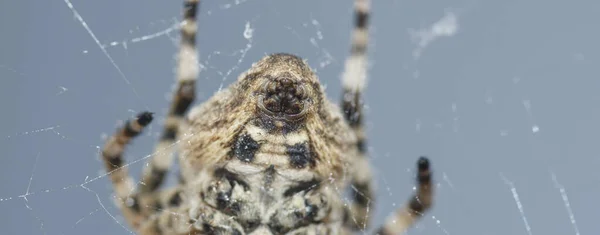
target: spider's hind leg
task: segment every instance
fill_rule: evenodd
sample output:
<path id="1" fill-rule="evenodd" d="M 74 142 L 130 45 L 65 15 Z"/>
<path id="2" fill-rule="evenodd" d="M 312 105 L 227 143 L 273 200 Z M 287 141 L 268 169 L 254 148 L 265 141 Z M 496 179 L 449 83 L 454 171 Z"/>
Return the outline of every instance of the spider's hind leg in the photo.
<path id="1" fill-rule="evenodd" d="M 168 171 L 172 165 L 178 129 L 186 114 L 195 98 L 195 87 L 196 79 L 199 73 L 198 56 L 196 50 L 195 40 L 197 29 L 196 16 L 198 9 L 199 0 L 185 0 L 183 12 L 183 21 L 181 25 L 181 36 L 180 49 L 177 61 L 177 88 L 173 97 L 160 139 L 154 150 L 154 154 L 151 160 L 144 169 L 142 179 L 139 186 L 139 192 L 142 194 L 151 193 L 157 190 L 161 186 Z"/>
<path id="2" fill-rule="evenodd" d="M 376 235 L 386 235 L 403 234 L 409 228 L 413 226 L 415 222 L 419 219 L 431 208 L 433 201 L 433 193 L 432 172 L 430 166 L 430 161 L 425 157 L 420 157 L 417 163 L 417 168 L 418 170 L 416 179 L 417 183 L 416 192 L 409 200 L 407 204 L 388 217 L 384 225 L 377 231 Z"/>
<path id="3" fill-rule="evenodd" d="M 345 119 L 352 129 L 357 137 L 356 143 L 359 153 L 356 159 L 351 159 L 354 168 L 351 183 L 353 197 L 353 201 L 346 212 L 346 225 L 355 229 L 364 230 L 368 227 L 370 215 L 370 207 L 373 203 L 373 192 L 372 177 L 366 149 L 366 136 L 364 130 L 362 100 L 362 96 L 365 88 L 367 76 L 367 57 L 366 53 L 368 42 L 368 24 L 370 0 L 355 0 L 354 4 L 354 15 L 355 21 L 351 41 L 351 49 L 349 57 L 346 59 L 342 78 L 343 92 L 341 104 Z"/>

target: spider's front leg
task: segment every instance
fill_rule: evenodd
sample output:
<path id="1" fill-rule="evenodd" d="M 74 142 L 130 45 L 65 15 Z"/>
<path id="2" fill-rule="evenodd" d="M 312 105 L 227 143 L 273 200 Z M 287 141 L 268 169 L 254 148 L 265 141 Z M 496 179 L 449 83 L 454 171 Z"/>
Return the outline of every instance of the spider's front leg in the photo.
<path id="1" fill-rule="evenodd" d="M 134 180 L 129 176 L 127 167 L 124 163 L 123 156 L 125 148 L 131 141 L 134 138 L 139 135 L 142 131 L 153 119 L 152 113 L 146 112 L 142 112 L 133 120 L 127 121 L 124 126 L 119 129 L 115 134 L 108 139 L 101 153 L 107 171 L 110 177 L 116 196 L 119 200 L 118 204 L 125 218 L 132 228 L 136 229 L 145 218 L 145 216 L 139 205 L 139 201 L 134 197 L 129 197 L 135 188 Z M 132 203 L 124 203 L 130 199 Z"/>
<path id="2" fill-rule="evenodd" d="M 101 153 L 105 166 L 107 172 L 113 185 L 117 200 L 117 204 L 121 210 L 125 219 L 133 230 L 140 231 L 140 227 L 148 227 L 148 218 L 161 211 L 167 211 L 173 208 L 178 208 L 182 202 L 181 193 L 181 187 L 175 187 L 170 189 L 143 194 L 135 193 L 136 188 L 133 180 L 128 173 L 128 169 L 123 159 L 124 151 L 128 144 L 143 131 L 144 128 L 149 125 L 153 118 L 152 113 L 148 112 L 141 112 L 135 119 L 127 121 L 115 134 L 108 139 Z"/>
<path id="3" fill-rule="evenodd" d="M 369 208 L 373 203 L 373 196 L 374 192 L 371 171 L 366 151 L 366 136 L 364 130 L 362 103 L 362 97 L 366 83 L 367 61 L 366 53 L 368 42 L 368 23 L 370 3 L 369 0 L 355 0 L 355 6 L 354 15 L 355 21 L 352 35 L 350 56 L 346 60 L 342 78 L 343 92 L 341 104 L 345 118 L 357 137 L 356 143 L 359 153 L 355 159 L 350 159 L 353 166 L 351 182 L 353 201 L 346 212 L 346 225 L 356 230 L 364 230 L 369 226 L 370 212 Z"/>
<path id="4" fill-rule="evenodd" d="M 157 191 L 163 182 L 167 172 L 172 164 L 174 149 L 174 144 L 177 137 L 178 128 L 195 97 L 195 81 L 199 73 L 198 58 L 196 51 L 195 40 L 197 28 L 196 19 L 198 8 L 199 0 L 185 0 L 183 14 L 183 21 L 181 27 L 181 42 L 178 60 L 177 77 L 178 86 L 172 102 L 160 140 L 155 149 L 151 159 L 144 169 L 142 179 L 137 192 L 131 195 L 135 190 L 134 180 L 127 174 L 127 168 L 124 164 L 123 157 L 124 149 L 135 136 L 139 135 L 144 127 L 152 121 L 152 114 L 148 112 L 141 113 L 136 119 L 128 122 L 111 137 L 105 145 L 102 154 L 106 169 L 109 173 L 115 191 L 120 203 L 121 210 L 131 227 L 137 230 L 142 223 L 157 210 L 152 208 L 157 202 L 158 195 Z"/>
<path id="5" fill-rule="evenodd" d="M 180 48 L 177 63 L 177 80 L 178 84 L 162 132 L 159 143 L 155 147 L 154 154 L 151 160 L 144 169 L 142 179 L 139 186 L 140 194 L 151 193 L 157 190 L 163 182 L 166 174 L 172 164 L 178 129 L 186 114 L 195 98 L 195 83 L 199 73 L 198 58 L 196 50 L 195 41 L 197 29 L 196 16 L 198 9 L 199 0 L 185 0 L 183 12 L 183 21 L 181 25 L 181 37 Z"/>

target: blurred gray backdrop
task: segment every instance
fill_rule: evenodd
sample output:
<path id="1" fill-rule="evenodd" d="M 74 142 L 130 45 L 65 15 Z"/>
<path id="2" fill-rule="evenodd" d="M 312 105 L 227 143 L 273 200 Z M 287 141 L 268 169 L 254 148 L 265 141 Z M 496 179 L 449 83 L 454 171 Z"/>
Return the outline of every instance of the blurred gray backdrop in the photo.
<path id="1" fill-rule="evenodd" d="M 429 155 L 433 161 L 437 190 L 435 207 L 409 234 L 600 234 L 598 199 L 600 195 L 599 150 L 599 43 L 600 2 L 591 0 L 512 0 L 498 1 L 488 0 L 412 1 L 385 0 L 373 2 L 370 80 L 367 93 L 369 150 L 375 167 L 378 195 L 375 207 L 375 225 L 380 225 L 386 215 L 405 202 L 413 187 L 413 165 L 419 155 Z M 112 189 L 106 176 L 84 183 L 104 173 L 98 154 L 104 136 L 112 134 L 118 122 L 147 109 L 158 113 L 159 119 L 128 151 L 127 160 L 134 161 L 152 153 L 174 82 L 173 72 L 178 32 L 172 26 L 180 17 L 181 1 L 134 0 L 70 1 L 97 39 L 97 43 L 64 0 L 0 1 L 0 90 L 1 94 L 0 157 L 0 234 L 128 234 L 115 220 L 123 220 L 111 199 Z M 198 84 L 198 103 L 203 101 L 265 54 L 275 52 L 291 52 L 306 58 L 317 71 L 330 97 L 337 100 L 340 94 L 340 75 L 344 59 L 348 55 L 353 1 L 230 0 L 226 1 L 204 1 L 201 6 L 198 41 L 203 67 Z M 131 165 L 131 173 L 138 178 L 143 162 Z M 249 41 L 243 34 L 247 23 L 253 31 Z"/>

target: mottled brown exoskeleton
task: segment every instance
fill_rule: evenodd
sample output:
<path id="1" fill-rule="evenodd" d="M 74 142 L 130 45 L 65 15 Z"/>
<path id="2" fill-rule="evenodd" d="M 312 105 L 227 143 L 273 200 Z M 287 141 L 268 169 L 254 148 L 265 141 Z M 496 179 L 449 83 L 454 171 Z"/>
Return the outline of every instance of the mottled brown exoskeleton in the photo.
<path id="1" fill-rule="evenodd" d="M 102 152 L 104 162 L 116 192 L 117 202 L 131 228 L 137 233 L 146 235 L 197 234 L 347 234 L 368 230 L 370 208 L 374 199 L 370 166 L 367 158 L 361 99 L 366 81 L 367 22 L 369 11 L 369 0 L 355 0 L 355 27 L 352 37 L 351 55 L 346 61 L 342 79 L 344 90 L 340 108 L 328 100 L 317 77 L 304 60 L 296 56 L 282 53 L 269 55 L 257 62 L 234 83 L 188 113 L 195 96 L 195 82 L 199 72 L 195 43 L 198 0 L 185 0 L 178 65 L 178 86 L 161 137 L 137 187 L 128 175 L 122 156 L 126 145 L 152 121 L 152 113 L 145 112 L 128 122 L 108 140 Z M 406 205 L 393 214 L 376 233 L 381 234 L 401 234 L 431 207 L 433 190 L 429 162 L 424 156 L 418 159 L 417 190 Z M 179 147 L 180 182 L 174 188 L 159 190 L 174 157 L 175 147 Z M 351 200 L 345 200 L 344 193 L 351 188 Z"/>

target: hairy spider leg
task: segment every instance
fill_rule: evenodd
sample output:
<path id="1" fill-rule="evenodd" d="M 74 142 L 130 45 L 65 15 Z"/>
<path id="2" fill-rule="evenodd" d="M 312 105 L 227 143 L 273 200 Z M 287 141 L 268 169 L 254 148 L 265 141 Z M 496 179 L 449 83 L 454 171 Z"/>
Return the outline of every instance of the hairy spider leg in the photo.
<path id="1" fill-rule="evenodd" d="M 135 120 L 130 120 L 112 136 L 108 140 L 102 152 L 106 170 L 108 171 L 117 196 L 120 200 L 118 204 L 131 227 L 137 230 L 145 220 L 159 210 L 180 203 L 164 203 L 164 194 L 173 190 L 157 191 L 163 182 L 167 172 L 172 164 L 178 128 L 182 121 L 185 114 L 195 99 L 195 83 L 199 73 L 198 56 L 195 45 L 197 28 L 196 16 L 199 6 L 199 0 L 184 0 L 183 19 L 181 26 L 181 41 L 177 64 L 177 88 L 171 103 L 168 115 L 160 139 L 148 164 L 144 168 L 142 178 L 136 191 L 133 179 L 128 175 L 127 168 L 124 164 L 123 155 L 125 148 L 130 142 L 135 137 L 153 120 L 152 113 L 146 112 L 139 114 Z M 144 228 L 153 227 L 144 224 Z"/>
<path id="2" fill-rule="evenodd" d="M 351 38 L 351 48 L 349 57 L 346 59 L 343 73 L 342 74 L 342 84 L 343 90 L 341 102 L 341 106 L 345 119 L 357 137 L 356 143 L 359 153 L 355 158 L 349 160 L 353 165 L 353 169 L 351 169 L 351 186 L 352 202 L 348 207 L 346 213 L 346 225 L 355 230 L 364 230 L 369 226 L 370 212 L 369 208 L 374 203 L 374 188 L 372 182 L 372 178 L 371 167 L 367 156 L 366 139 L 363 120 L 363 102 L 362 97 L 366 85 L 367 73 L 367 65 L 368 27 L 368 22 L 370 11 L 370 0 L 355 0 L 354 5 L 354 27 Z"/>

